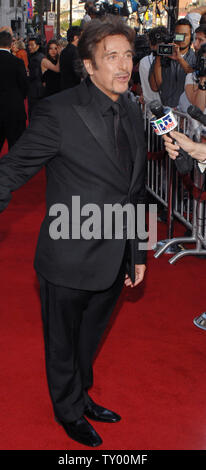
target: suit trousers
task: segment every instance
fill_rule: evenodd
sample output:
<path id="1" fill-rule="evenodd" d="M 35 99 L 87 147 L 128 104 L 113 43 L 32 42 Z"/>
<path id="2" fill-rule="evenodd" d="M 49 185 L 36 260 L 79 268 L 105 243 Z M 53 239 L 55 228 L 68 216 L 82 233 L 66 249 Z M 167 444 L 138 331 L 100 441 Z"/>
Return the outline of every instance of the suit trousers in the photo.
<path id="1" fill-rule="evenodd" d="M 3 119 L 0 118 L 0 152 L 2 148 L 5 140 L 7 140 L 9 149 L 15 144 L 18 139 L 19 139 L 26 128 L 26 119 L 22 119 L 22 118 L 18 120 L 14 115 L 13 118 L 7 120 Z"/>
<path id="2" fill-rule="evenodd" d="M 42 306 L 42 313 L 44 333 L 46 367 L 48 384 L 55 415 L 60 420 L 66 422 L 71 422 L 80 418 L 84 413 L 85 407 L 89 399 L 87 391 L 92 386 L 93 378 L 92 362 L 96 351 L 122 289 L 124 284 L 127 256 L 127 249 L 126 247 L 122 263 L 117 277 L 112 286 L 105 290 L 101 291 L 88 291 L 59 286 L 52 284 L 46 280 L 38 273 L 38 277 L 40 285 L 40 294 Z"/>

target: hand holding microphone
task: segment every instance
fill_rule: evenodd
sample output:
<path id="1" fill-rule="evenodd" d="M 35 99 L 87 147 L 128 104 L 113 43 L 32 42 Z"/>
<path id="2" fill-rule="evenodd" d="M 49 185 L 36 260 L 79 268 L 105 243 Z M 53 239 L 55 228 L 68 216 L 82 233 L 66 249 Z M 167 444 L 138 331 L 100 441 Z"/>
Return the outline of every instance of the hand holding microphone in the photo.
<path id="1" fill-rule="evenodd" d="M 181 135 L 180 133 L 173 131 L 169 134 L 167 134 L 163 135 L 164 142 L 166 150 L 169 155 L 170 158 L 174 160 L 176 160 L 177 156 L 178 156 L 180 147 L 177 136 L 175 135 Z"/>
<path id="2" fill-rule="evenodd" d="M 162 135 L 167 144 L 172 145 L 172 140 L 164 137 L 176 128 L 177 124 L 175 117 L 172 112 L 171 108 L 164 108 L 158 100 L 155 100 L 150 103 L 150 109 L 153 114 L 156 118 L 151 120 L 151 124 L 154 130 L 157 135 Z M 170 148 L 169 156 L 175 160 L 175 164 L 179 173 L 184 174 L 190 173 L 193 167 L 193 161 L 190 155 L 184 150 L 177 145 L 173 142 L 173 149 Z"/>
<path id="3" fill-rule="evenodd" d="M 165 142 L 165 146 L 170 158 L 174 159 L 178 156 L 178 152 L 180 147 L 188 153 L 192 158 L 196 159 L 200 162 L 205 162 L 206 158 L 206 145 L 202 143 L 197 143 L 187 137 L 183 134 L 175 131 L 172 131 L 170 135 L 174 139 L 172 142 L 172 139 L 166 135 L 163 136 Z M 197 106 L 190 105 L 187 110 L 188 114 L 194 119 L 201 123 L 204 126 L 206 126 L 206 116 Z M 175 140 L 175 144 L 173 143 Z"/>
<path id="4" fill-rule="evenodd" d="M 175 140 L 175 144 L 173 143 L 171 138 L 166 135 L 163 136 L 165 142 L 165 146 L 170 158 L 175 159 L 178 154 L 178 151 L 180 147 L 184 149 L 192 158 L 196 159 L 200 162 L 205 162 L 206 158 L 206 144 L 201 143 L 197 143 L 193 141 L 185 135 L 175 131 L 171 131 L 171 137 Z"/>

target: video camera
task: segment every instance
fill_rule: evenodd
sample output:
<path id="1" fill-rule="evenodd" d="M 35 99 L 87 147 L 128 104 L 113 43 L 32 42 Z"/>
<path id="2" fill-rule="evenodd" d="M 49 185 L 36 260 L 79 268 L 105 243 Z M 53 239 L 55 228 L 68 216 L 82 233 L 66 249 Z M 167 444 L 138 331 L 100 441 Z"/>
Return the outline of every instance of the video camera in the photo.
<path id="1" fill-rule="evenodd" d="M 178 43 L 180 43 L 184 41 L 185 39 L 185 34 L 177 33 L 175 33 L 174 36 L 170 35 L 164 42 L 164 43 L 158 45 L 158 47 L 157 54 L 163 56 L 169 56 L 173 54 L 174 50 L 174 44 L 168 44 L 173 42 Z"/>
<path id="2" fill-rule="evenodd" d="M 206 76 L 206 44 L 202 45 L 198 52 L 197 57 L 197 59 L 195 69 L 196 76 L 197 78 Z"/>
<path id="3" fill-rule="evenodd" d="M 117 0 L 117 3 L 111 4 L 106 1 L 102 1 L 96 2 L 95 3 L 97 14 L 99 17 L 109 14 L 124 16 L 125 17 L 129 17 L 129 10 L 127 4 L 127 0 Z"/>
<path id="4" fill-rule="evenodd" d="M 163 56 L 167 57 L 172 55 L 174 51 L 174 44 L 170 44 L 173 43 L 173 37 L 168 31 L 167 35 L 165 35 L 164 42 L 163 40 L 161 44 L 160 42 L 157 47 L 157 55 Z"/>
<path id="5" fill-rule="evenodd" d="M 151 43 L 152 46 L 157 45 L 157 55 L 164 56 L 169 56 L 173 54 L 174 47 L 173 42 L 173 37 L 165 27 L 161 26 L 155 28 L 150 31 L 149 32 L 149 39 Z"/>
<path id="6" fill-rule="evenodd" d="M 166 56 L 167 57 L 172 55 L 174 51 L 174 45 L 172 44 L 158 44 L 157 49 L 157 55 L 164 56 Z"/>

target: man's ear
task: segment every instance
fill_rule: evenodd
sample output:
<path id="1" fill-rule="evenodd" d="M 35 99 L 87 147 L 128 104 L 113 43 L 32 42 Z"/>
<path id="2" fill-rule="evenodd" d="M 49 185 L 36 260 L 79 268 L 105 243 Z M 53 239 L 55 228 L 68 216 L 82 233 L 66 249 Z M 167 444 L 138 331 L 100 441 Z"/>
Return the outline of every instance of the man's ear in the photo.
<path id="1" fill-rule="evenodd" d="M 89 75 L 93 75 L 93 67 L 92 63 L 90 59 L 85 59 L 84 61 L 83 59 L 84 66 L 86 70 Z"/>

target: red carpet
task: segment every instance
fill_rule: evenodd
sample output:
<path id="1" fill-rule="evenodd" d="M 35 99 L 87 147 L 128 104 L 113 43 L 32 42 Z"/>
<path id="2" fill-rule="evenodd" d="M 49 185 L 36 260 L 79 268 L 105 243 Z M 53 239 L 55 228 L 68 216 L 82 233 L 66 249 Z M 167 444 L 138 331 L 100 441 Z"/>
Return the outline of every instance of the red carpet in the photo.
<path id="1" fill-rule="evenodd" d="M 124 290 L 118 305 L 118 315 L 113 316 L 113 326 L 103 344 L 94 366 L 95 380 L 91 396 L 101 404 L 110 407 L 122 415 L 122 421 L 116 425 L 95 423 L 95 427 L 103 439 L 103 444 L 98 450 L 175 449 L 206 449 L 206 376 L 205 372 L 206 356 L 206 332 L 195 327 L 192 321 L 194 317 L 206 309 L 205 286 L 205 259 L 185 258 L 172 267 L 168 263 L 168 254 L 155 261 L 152 251 L 149 256 L 147 273 L 144 285 L 136 290 Z M 44 170 L 14 195 L 9 207 L 1 216 L 0 239 L 1 325 L 1 360 L 0 364 L 1 388 L 0 413 L 1 417 L 0 449 L 47 449 L 90 450 L 68 439 L 63 430 L 54 420 L 45 377 L 44 350 L 38 287 L 33 266 L 33 259 L 40 223 L 44 214 Z M 159 238 L 166 238 L 166 229 L 164 224 L 159 224 Z"/>

